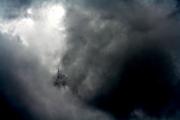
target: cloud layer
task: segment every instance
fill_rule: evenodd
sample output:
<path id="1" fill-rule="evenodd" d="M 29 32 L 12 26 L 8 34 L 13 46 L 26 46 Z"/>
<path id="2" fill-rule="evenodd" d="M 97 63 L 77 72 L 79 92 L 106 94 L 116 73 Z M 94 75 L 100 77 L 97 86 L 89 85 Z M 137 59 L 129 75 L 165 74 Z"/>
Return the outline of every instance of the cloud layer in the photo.
<path id="1" fill-rule="evenodd" d="M 178 71 L 176 67 L 179 61 L 177 52 L 179 51 L 178 47 L 179 41 L 179 21 L 178 10 L 176 1 L 168 1 L 162 0 L 158 1 L 148 0 L 141 1 L 137 0 L 121 1 L 114 0 L 110 1 L 103 0 L 101 1 L 89 1 L 81 2 L 70 7 L 67 17 L 68 44 L 69 48 L 63 59 L 63 65 L 65 73 L 72 79 L 72 89 L 77 89 L 79 95 L 91 104 L 95 104 L 96 107 L 109 112 L 120 117 L 129 116 L 131 112 L 136 111 L 136 109 L 143 109 L 145 113 L 154 116 L 158 114 L 163 116 L 168 114 L 169 109 L 176 109 L 178 99 L 179 93 L 173 96 L 169 96 L 168 94 L 175 94 L 174 88 L 178 87 L 176 81 L 178 81 L 177 75 Z M 167 98 L 167 102 L 163 104 L 159 109 L 157 105 Z M 176 103 L 175 108 L 169 108 L 172 103 Z M 146 99 L 152 99 L 152 101 L 147 101 Z M 152 108 L 146 107 L 150 104 Z M 140 92 L 144 90 L 145 94 Z M 162 95 L 161 98 L 156 97 Z M 157 99 L 153 101 L 153 97 Z M 139 92 L 134 90 L 139 89 Z M 138 97 L 136 102 L 136 97 Z"/>
<path id="2" fill-rule="evenodd" d="M 159 119 L 166 117 L 178 118 L 179 105 L 179 31 L 180 27 L 179 18 L 179 10 L 177 1 L 159 0 L 110 0 L 73 0 L 63 1 L 57 0 L 51 1 L 41 0 L 37 1 L 27 0 L 1 0 L 0 27 L 0 104 L 0 113 L 4 114 L 4 117 L 9 119 L 10 114 L 18 119 L 40 120 L 38 119 L 49 120 L 88 120 L 94 119 L 98 120 L 125 119 L 130 119 L 134 116 L 138 118 L 145 117 L 144 119 L 151 117 Z M 69 77 L 68 86 L 58 89 L 53 86 L 53 77 L 56 73 L 57 67 Z"/>

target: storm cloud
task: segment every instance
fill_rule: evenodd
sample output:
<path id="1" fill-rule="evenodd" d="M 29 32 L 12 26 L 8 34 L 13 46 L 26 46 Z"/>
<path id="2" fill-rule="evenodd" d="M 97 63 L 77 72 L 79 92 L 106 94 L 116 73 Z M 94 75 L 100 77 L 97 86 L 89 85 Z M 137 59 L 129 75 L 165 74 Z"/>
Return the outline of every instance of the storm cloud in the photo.
<path id="1" fill-rule="evenodd" d="M 104 0 L 100 1 L 89 1 L 87 0 L 78 5 L 74 3 L 69 9 L 69 17 L 67 14 L 67 28 L 68 34 L 67 45 L 70 47 L 64 57 L 62 62 L 65 73 L 72 79 L 71 85 L 73 89 L 77 89 L 79 96 L 90 104 L 95 106 L 95 107 L 111 113 L 119 118 L 125 119 L 133 114 L 133 112 L 140 109 L 141 110 L 152 117 L 162 117 L 172 115 L 170 111 L 175 115 L 177 112 L 179 104 L 179 93 L 177 93 L 178 85 L 178 66 L 179 36 L 179 25 L 178 6 L 177 1 L 172 1 L 158 0 L 160 1 L 147 0 L 141 1 L 137 0 L 119 1 L 115 0 L 111 1 Z"/>
<path id="2" fill-rule="evenodd" d="M 112 119 L 109 116 L 99 110 L 94 109 L 80 102 L 78 98 L 72 94 L 72 93 L 68 88 L 64 89 L 58 89 L 53 86 L 53 76 L 57 69 L 62 55 L 65 50 L 66 45 L 64 41 L 65 34 L 64 29 L 64 23 L 62 24 L 62 19 L 65 11 L 60 2 L 38 1 L 40 2 L 34 2 L 33 5 L 28 4 L 24 10 L 24 11 L 19 12 L 18 16 L 11 18 L 5 17 L 1 13 L 0 26 L 0 52 L 1 57 L 0 62 L 1 65 L 0 70 L 1 72 L 0 77 L 1 81 L 0 102 L 1 100 L 0 107 L 1 105 L 0 111 L 1 119 L 5 119 L 40 120 L 38 119 L 49 120 L 63 119 L 66 120 L 103 119 Z M 19 11 L 24 5 L 23 4 L 19 8 L 15 5 Z M 59 16 L 57 12 L 62 12 Z"/>
<path id="3" fill-rule="evenodd" d="M 171 119 L 178 119 L 179 115 L 180 100 L 179 77 L 180 62 L 179 49 L 180 30 L 179 13 L 179 5 L 178 1 L 172 0 L 83 0 L 55 0 L 51 1 L 45 0 L 0 0 L 0 72 L 0 117 L 6 119 L 15 118 L 13 119 L 32 120 L 94 120 L 133 119 L 133 117 L 140 119 L 160 119 L 164 118 Z M 60 88 L 53 86 L 54 77 L 59 69 L 68 77 L 67 86 Z"/>

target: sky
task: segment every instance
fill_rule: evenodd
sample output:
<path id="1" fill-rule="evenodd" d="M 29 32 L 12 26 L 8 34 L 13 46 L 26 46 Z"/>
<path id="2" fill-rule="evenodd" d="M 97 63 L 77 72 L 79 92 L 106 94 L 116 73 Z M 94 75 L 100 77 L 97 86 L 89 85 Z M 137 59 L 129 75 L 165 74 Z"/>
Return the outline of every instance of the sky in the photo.
<path id="1" fill-rule="evenodd" d="M 140 120 L 144 119 L 161 120 L 165 119 L 172 120 L 178 120 L 180 116 L 180 75 L 180 45 L 180 27 L 179 0 L 77 0 L 0 0 L 0 119 L 27 120 L 131 120 L 135 119 Z M 61 88 L 54 86 L 53 82 L 58 70 L 67 76 L 68 80 L 66 86 Z"/>

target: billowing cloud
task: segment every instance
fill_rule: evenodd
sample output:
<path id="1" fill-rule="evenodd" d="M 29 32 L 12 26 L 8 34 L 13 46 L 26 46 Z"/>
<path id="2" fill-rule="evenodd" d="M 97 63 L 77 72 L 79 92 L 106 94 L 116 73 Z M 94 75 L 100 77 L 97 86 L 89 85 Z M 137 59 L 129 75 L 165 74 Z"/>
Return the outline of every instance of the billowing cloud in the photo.
<path id="1" fill-rule="evenodd" d="M 152 0 L 146 0 L 142 1 L 138 0 L 119 1 L 115 0 L 111 1 L 106 0 L 96 1 L 90 1 L 78 1 L 78 4 L 72 3 L 71 7 L 68 10 L 66 19 L 68 35 L 67 40 L 68 49 L 63 59 L 63 68 L 66 74 L 70 77 L 72 89 L 77 89 L 79 96 L 96 106 L 96 107 L 111 113 L 118 117 L 130 116 L 137 109 L 142 109 L 147 114 L 154 116 L 168 115 L 169 111 L 176 109 L 179 93 L 174 92 L 179 85 L 174 85 L 178 80 L 177 75 L 179 74 L 176 67 L 178 63 L 179 39 L 179 22 L 178 9 L 176 1 L 170 1 L 162 0 L 158 1 Z M 146 99 L 153 99 L 149 101 Z M 171 105 L 175 103 L 176 105 Z"/>
<path id="2" fill-rule="evenodd" d="M 0 55 L 1 57 L 0 62 L 1 68 L 0 66 L 1 73 L 0 77 L 1 81 L 0 102 L 1 107 L 0 112 L 4 115 L 0 117 L 3 119 L 23 119 L 37 120 L 41 119 L 46 120 L 55 120 L 62 119 L 71 120 L 98 119 L 110 119 L 110 117 L 102 112 L 89 107 L 80 102 L 76 96 L 74 96 L 68 88 L 60 90 L 55 88 L 53 85 L 53 76 L 59 66 L 59 64 L 63 55 L 66 50 L 66 29 L 64 21 L 64 18 L 66 14 L 66 11 L 62 3 L 47 2 L 43 2 L 33 6 L 29 5 L 23 12 L 16 17 L 8 20 L 2 16 L 0 20 L 0 29 L 1 33 L 0 38 Z"/>
<path id="3" fill-rule="evenodd" d="M 180 37 L 179 32 L 180 27 L 179 18 L 179 6 L 177 1 L 159 0 L 97 0 L 55 0 L 51 1 L 45 0 L 0 0 L 1 4 L 0 23 L 0 105 L 4 107 L 0 108 L 0 113 L 4 114 L 2 117 L 10 118 L 11 116 L 18 119 L 43 120 L 91 120 L 95 120 L 128 119 L 134 117 L 141 118 L 146 117 L 144 119 L 153 117 L 155 119 L 166 117 L 178 118 L 179 107 L 179 41 Z M 57 71 L 59 69 L 68 77 L 67 86 L 60 88 L 53 86 L 53 79 Z"/>
<path id="4" fill-rule="evenodd" d="M 65 10 L 61 4 L 55 4 L 42 3 L 38 8 L 34 7 L 33 6 L 26 9 L 23 14 L 16 18 L 9 21 L 8 21 L 1 19 L 1 25 L 0 23 L 1 31 L 15 37 L 18 37 L 21 42 L 27 47 L 37 54 L 38 54 L 41 59 L 42 63 L 47 64 L 45 65 L 52 68 L 49 69 L 53 69 L 51 66 L 56 67 L 59 62 L 59 57 L 61 53 L 62 55 L 66 48 L 65 47 L 66 45 L 65 40 L 66 34 L 64 22 Z"/>

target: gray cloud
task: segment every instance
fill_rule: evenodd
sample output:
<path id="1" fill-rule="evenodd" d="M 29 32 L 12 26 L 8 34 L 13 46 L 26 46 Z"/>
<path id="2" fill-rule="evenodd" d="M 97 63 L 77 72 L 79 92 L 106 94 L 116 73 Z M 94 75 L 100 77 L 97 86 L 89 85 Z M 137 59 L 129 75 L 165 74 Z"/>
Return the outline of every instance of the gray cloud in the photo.
<path id="1" fill-rule="evenodd" d="M 165 63 L 165 65 L 176 66 L 179 61 L 174 59 L 174 57 L 178 57 L 179 46 L 178 46 L 180 37 L 178 32 L 180 27 L 178 16 L 178 14 L 175 14 L 178 10 L 176 1 L 158 0 L 160 1 L 148 0 L 143 1 L 137 0 L 119 1 L 115 0 L 111 1 L 104 0 L 91 2 L 93 1 L 78 1 L 78 4 L 72 4 L 68 10 L 66 21 L 68 34 L 68 50 L 64 57 L 62 62 L 64 71 L 70 78 L 72 81 L 69 83 L 72 89 L 77 89 L 79 96 L 80 96 L 88 101 L 97 97 L 109 93 L 111 98 L 111 91 L 115 85 L 121 81 L 121 74 L 123 74 L 125 61 L 129 59 L 135 60 L 141 53 L 141 51 L 145 51 L 144 55 L 139 58 L 143 61 L 146 54 L 150 56 L 156 56 L 156 52 L 160 52 L 159 57 L 164 54 L 170 57 L 161 59 L 172 59 L 173 62 Z M 165 67 L 172 75 L 168 81 L 173 83 L 179 78 L 173 77 L 178 75 L 178 71 L 173 68 Z M 112 91 L 118 93 L 119 88 Z M 134 78 L 138 85 L 138 78 Z M 148 65 L 152 61 L 146 61 Z M 161 61 L 158 57 L 156 62 Z M 106 103 L 101 108 L 110 103 Z M 103 98 L 110 101 L 107 97 Z M 130 58 L 130 56 L 135 56 L 134 58 Z M 117 108 L 113 107 L 112 110 Z M 165 74 L 161 75 L 165 77 Z M 116 97 L 120 97 L 118 94 Z"/>
<path id="2" fill-rule="evenodd" d="M 67 120 L 81 120 L 90 119 L 109 120 L 112 118 L 102 112 L 87 106 L 80 102 L 78 98 L 71 93 L 68 89 L 69 88 L 60 90 L 55 88 L 52 83 L 53 77 L 49 70 L 47 66 L 42 64 L 41 55 L 36 54 L 36 50 L 32 49 L 31 47 L 27 47 L 23 45 L 23 44 L 18 36 L 13 36 L 8 33 L 1 33 L 0 36 L 0 67 L 0 85 L 1 83 L 0 92 L 0 113 L 2 114 L 0 117 L 3 119 L 8 119 L 37 120 L 41 119 L 46 120 L 60 120 L 58 119 Z"/>
<path id="3" fill-rule="evenodd" d="M 28 94 L 25 91 L 25 87 L 22 85 L 23 81 L 20 81 L 17 74 L 18 74 L 19 71 L 25 69 L 27 66 L 30 70 L 33 67 L 36 60 L 32 57 L 33 58 L 27 56 L 27 54 L 31 55 L 30 52 L 26 51 L 20 43 L 16 43 L 14 39 L 11 37 L 5 34 L 0 34 L 1 37 L 0 38 L 1 48 L 0 46 L 1 52 L 0 51 L 1 60 L 0 58 L 1 67 L 0 72 L 1 70 L 0 80 L 1 78 L 0 84 L 1 82 L 1 101 L 4 101 L 3 99 L 8 100 L 4 102 L 6 102 L 7 105 L 3 105 L 3 102 L 0 103 L 3 107 L 1 108 L 2 114 L 1 118 L 3 119 L 8 118 L 18 117 L 17 119 L 28 117 L 26 118 L 32 118 L 27 108 L 25 108 L 25 102 L 23 102 L 24 98 L 24 94 Z M 16 111 L 20 114 L 18 116 L 15 111 Z M 14 111 L 13 113 L 9 112 L 7 111 Z M 22 112 L 25 114 L 24 115 L 20 113 Z M 15 109 L 15 108 L 19 108 L 20 109 Z M 28 95 L 25 97 L 29 97 Z M 10 106 L 9 108 L 6 106 Z"/>
<path id="4" fill-rule="evenodd" d="M 56 120 L 60 119 L 67 120 L 87 120 L 91 119 L 102 120 L 109 120 L 113 119 L 111 115 L 116 117 L 117 114 L 123 115 L 124 114 L 140 116 L 137 111 L 142 109 L 144 117 L 157 117 L 154 113 L 162 112 L 162 116 L 168 113 L 172 109 L 174 115 L 172 119 L 178 118 L 179 96 L 178 88 L 179 84 L 178 78 L 179 70 L 179 42 L 180 36 L 178 32 L 180 27 L 177 4 L 175 0 L 170 1 L 166 0 L 110 0 L 85 0 L 87 1 L 77 0 L 62 1 L 66 10 L 65 21 L 65 43 L 61 43 L 67 50 L 57 48 L 58 43 L 52 44 L 48 43 L 51 39 L 60 40 L 62 33 L 53 30 L 49 30 L 44 19 L 46 16 L 41 18 L 41 15 L 45 9 L 40 9 L 45 5 L 59 3 L 59 1 L 45 1 L 19 0 L 10 1 L 2 0 L 0 17 L 5 21 L 8 19 L 14 20 L 18 25 L 14 27 L 19 33 L 14 36 L 8 33 L 0 33 L 0 40 L 0 105 L 6 104 L 2 107 L 7 110 L 3 113 L 5 117 L 9 118 L 8 114 L 11 114 L 19 119 L 48 120 Z M 53 79 L 49 64 L 53 61 L 64 56 L 60 62 L 60 67 L 69 79 L 67 88 L 57 89 L 52 85 Z M 149 98 L 157 97 L 154 103 L 145 99 L 140 91 L 131 92 L 133 87 L 135 90 L 137 87 L 145 89 L 139 89 L 153 95 L 144 95 Z M 27 48 L 21 43 L 24 36 L 33 45 Z M 143 72 L 149 76 L 142 77 L 139 71 L 144 70 L 144 65 L 152 68 L 147 72 Z M 27 8 L 32 8 L 35 12 L 27 17 L 23 15 Z M 159 111 L 155 110 L 162 99 L 157 96 L 161 94 L 166 101 L 160 106 Z M 146 89 L 144 79 L 156 90 L 157 94 L 152 90 Z M 30 26 L 26 25 L 26 20 L 32 20 L 36 29 L 31 29 Z M 141 99 L 146 104 L 152 104 L 152 110 L 142 103 L 142 105 L 136 102 Z M 48 51 L 51 48 L 63 51 L 52 53 Z M 43 63 L 42 57 L 48 58 L 48 62 Z M 151 67 L 149 63 L 153 61 L 155 58 L 155 65 Z M 125 97 L 127 93 L 129 95 L 133 94 L 137 97 Z M 157 80 L 158 75 L 166 81 Z M 155 80 L 149 80 L 150 78 L 155 79 L 162 84 L 158 84 Z M 171 90 L 175 96 L 168 95 Z M 28 26 L 27 31 L 22 26 Z M 24 25 L 18 23 L 22 20 Z M 123 100 L 126 102 L 122 108 Z M 143 65 L 140 61 L 146 62 Z M 125 106 L 132 103 L 132 106 Z M 141 87 L 141 82 L 145 87 Z M 15 28 L 19 25 L 20 29 Z M 139 105 L 135 108 L 133 105 Z M 160 107 L 164 107 L 162 111 Z M 99 102 L 102 103 L 99 107 Z M 106 104 L 110 101 L 109 105 Z"/>
<path id="5" fill-rule="evenodd" d="M 32 0 L 1 0 L 0 3 L 1 3 L 0 6 L 1 7 L 0 10 L 1 10 L 0 15 L 8 19 L 11 19 L 16 17 L 19 16 L 20 12 L 30 5 L 32 2 Z"/>

